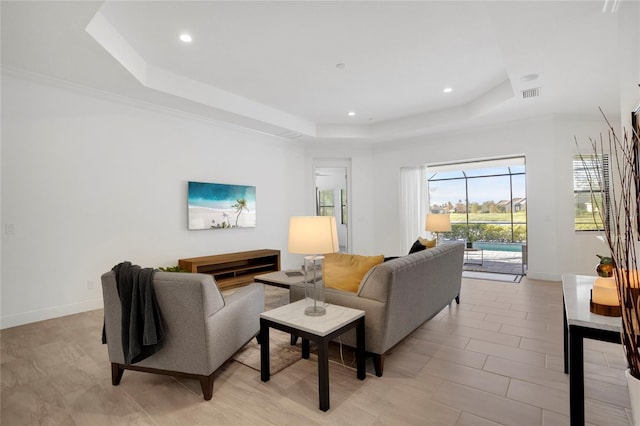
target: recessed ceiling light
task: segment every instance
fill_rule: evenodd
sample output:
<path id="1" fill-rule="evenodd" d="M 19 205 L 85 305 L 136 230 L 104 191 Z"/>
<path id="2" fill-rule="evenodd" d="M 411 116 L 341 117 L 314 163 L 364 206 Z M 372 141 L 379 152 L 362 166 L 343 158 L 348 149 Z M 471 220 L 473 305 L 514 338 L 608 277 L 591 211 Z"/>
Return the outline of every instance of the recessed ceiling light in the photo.
<path id="1" fill-rule="evenodd" d="M 448 87 L 444 89 L 443 90 L 444 93 L 448 93 L 452 92 L 452 88 Z"/>
<path id="2" fill-rule="evenodd" d="M 349 114 L 347 115 L 351 116 L 355 116 L 357 114 L 353 111 L 351 111 L 347 113 Z"/>
<path id="3" fill-rule="evenodd" d="M 181 41 L 185 43 L 189 43 L 192 42 L 192 38 L 189 34 L 185 33 L 184 33 L 179 36 L 179 37 Z"/>

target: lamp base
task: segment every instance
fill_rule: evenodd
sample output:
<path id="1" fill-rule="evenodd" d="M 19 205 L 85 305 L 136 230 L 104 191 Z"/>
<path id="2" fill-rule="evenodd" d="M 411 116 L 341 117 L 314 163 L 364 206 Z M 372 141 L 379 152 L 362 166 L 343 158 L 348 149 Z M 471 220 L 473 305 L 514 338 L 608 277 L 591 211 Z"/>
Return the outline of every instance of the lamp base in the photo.
<path id="1" fill-rule="evenodd" d="M 605 305 L 594 302 L 590 299 L 590 312 L 599 315 L 614 317 L 622 317 L 622 311 L 620 306 Z"/>
<path id="2" fill-rule="evenodd" d="M 320 306 L 310 306 L 305 309 L 305 315 L 310 316 L 321 316 L 325 314 L 326 313 L 326 309 L 324 307 Z"/>

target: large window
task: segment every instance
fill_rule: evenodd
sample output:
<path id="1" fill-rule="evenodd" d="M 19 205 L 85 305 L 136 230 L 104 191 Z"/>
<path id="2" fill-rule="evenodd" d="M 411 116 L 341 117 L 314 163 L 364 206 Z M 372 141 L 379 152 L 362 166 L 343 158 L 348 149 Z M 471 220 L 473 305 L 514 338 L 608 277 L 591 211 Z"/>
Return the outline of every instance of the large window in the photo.
<path id="1" fill-rule="evenodd" d="M 607 211 L 609 184 L 609 160 L 608 155 L 575 155 L 573 158 L 573 176 L 575 231 L 599 231 L 604 230 L 603 219 L 607 219 Z"/>

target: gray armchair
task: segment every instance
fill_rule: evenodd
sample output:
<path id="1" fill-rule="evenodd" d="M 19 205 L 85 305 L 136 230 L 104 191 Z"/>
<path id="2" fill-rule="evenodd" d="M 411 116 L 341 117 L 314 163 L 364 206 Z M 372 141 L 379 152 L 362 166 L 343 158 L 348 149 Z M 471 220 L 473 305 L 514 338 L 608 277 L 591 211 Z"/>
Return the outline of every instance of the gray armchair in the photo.
<path id="1" fill-rule="evenodd" d="M 215 371 L 236 352 L 259 333 L 259 314 L 264 311 L 264 287 L 255 283 L 238 289 L 228 297 L 223 297 L 212 276 L 204 274 L 157 272 L 153 276 L 153 287 L 164 324 L 165 335 L 161 349 L 147 358 L 130 365 L 125 364 L 122 340 L 122 311 L 114 272 L 110 271 L 102 275 L 105 319 L 105 330 L 112 373 L 112 385 L 118 385 L 125 369 L 196 379 L 200 381 L 204 399 L 210 401 L 213 391 L 213 376 Z"/>

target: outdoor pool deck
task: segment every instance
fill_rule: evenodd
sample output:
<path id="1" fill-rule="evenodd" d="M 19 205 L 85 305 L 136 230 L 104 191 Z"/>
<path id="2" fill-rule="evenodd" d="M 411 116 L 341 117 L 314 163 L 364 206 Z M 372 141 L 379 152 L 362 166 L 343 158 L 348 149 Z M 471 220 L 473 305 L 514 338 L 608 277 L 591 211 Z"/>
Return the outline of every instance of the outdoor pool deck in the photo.
<path id="1" fill-rule="evenodd" d="M 482 272 L 487 272 L 522 275 L 526 273 L 526 265 L 522 265 L 522 252 L 486 250 L 482 250 L 482 255 L 477 251 L 465 252 L 465 259 L 464 270 Z M 482 259 L 482 265 L 480 263 Z"/>

